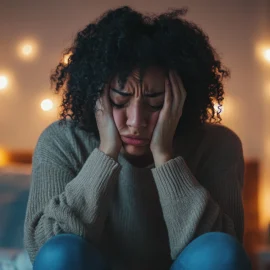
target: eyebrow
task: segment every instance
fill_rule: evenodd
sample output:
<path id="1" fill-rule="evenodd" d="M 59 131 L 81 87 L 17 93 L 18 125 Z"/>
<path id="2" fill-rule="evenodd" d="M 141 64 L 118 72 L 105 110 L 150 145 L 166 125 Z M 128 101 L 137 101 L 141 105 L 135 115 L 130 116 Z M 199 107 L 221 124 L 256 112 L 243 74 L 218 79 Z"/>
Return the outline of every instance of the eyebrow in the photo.
<path id="1" fill-rule="evenodd" d="M 144 95 L 147 97 L 155 97 L 159 96 L 164 95 L 165 92 L 157 92 L 153 93 L 145 93 Z M 125 92 L 112 88 L 111 89 L 112 91 L 117 93 L 123 96 L 131 96 L 134 94 Z"/>

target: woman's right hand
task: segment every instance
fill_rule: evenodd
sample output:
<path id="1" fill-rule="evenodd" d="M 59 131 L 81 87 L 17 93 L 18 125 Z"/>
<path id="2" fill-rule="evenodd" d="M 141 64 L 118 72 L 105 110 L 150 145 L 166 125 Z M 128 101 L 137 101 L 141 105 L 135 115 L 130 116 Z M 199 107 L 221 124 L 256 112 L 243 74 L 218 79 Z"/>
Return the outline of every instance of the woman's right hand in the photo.
<path id="1" fill-rule="evenodd" d="M 110 156 L 116 160 L 117 160 L 120 151 L 122 146 L 122 142 L 117 128 L 114 121 L 113 117 L 112 106 L 109 100 L 109 86 L 108 84 L 104 86 L 104 91 L 101 97 L 97 100 L 96 105 L 96 111 L 95 115 L 98 128 L 100 137 L 100 143 L 99 150 Z"/>

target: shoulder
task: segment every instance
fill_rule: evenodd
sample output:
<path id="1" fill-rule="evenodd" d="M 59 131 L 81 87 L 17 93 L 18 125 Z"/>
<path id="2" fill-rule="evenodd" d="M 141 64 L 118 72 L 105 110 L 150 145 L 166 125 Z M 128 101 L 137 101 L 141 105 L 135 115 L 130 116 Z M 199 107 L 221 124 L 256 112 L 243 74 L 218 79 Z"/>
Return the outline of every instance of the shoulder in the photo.
<path id="1" fill-rule="evenodd" d="M 82 159 L 84 155 L 87 158 L 91 151 L 95 148 L 98 143 L 94 137 L 94 136 L 74 125 L 74 124 L 71 120 L 67 120 L 65 124 L 60 123 L 60 120 L 57 120 L 45 128 L 40 135 L 37 142 L 34 152 L 33 161 L 38 160 L 52 162 L 59 165 L 70 164 L 77 159 Z"/>
<path id="2" fill-rule="evenodd" d="M 235 148 L 239 150 L 243 149 L 242 148 L 242 143 L 238 135 L 233 131 L 229 128 L 223 125 L 217 124 L 210 124 L 208 123 L 203 126 L 204 140 L 215 146 L 222 146 L 230 149 L 230 150 Z"/>
<path id="3" fill-rule="evenodd" d="M 55 141 L 60 140 L 63 142 L 62 138 L 66 139 L 65 142 L 70 140 L 70 138 L 78 136 L 88 137 L 91 135 L 77 126 L 76 127 L 72 121 L 67 119 L 65 123 L 61 123 L 60 119 L 52 123 L 43 130 L 38 140 L 39 141 L 45 140 L 46 141 L 51 141 L 51 140 Z"/>
<path id="4" fill-rule="evenodd" d="M 202 142 L 204 146 L 204 159 L 210 161 L 211 159 L 211 164 L 216 164 L 216 165 L 220 164 L 220 166 L 229 166 L 229 164 L 234 164 L 239 162 L 242 162 L 243 158 L 243 149 L 241 140 L 237 134 L 229 128 L 223 125 L 217 124 L 205 124 L 202 129 L 202 138 L 203 136 Z"/>

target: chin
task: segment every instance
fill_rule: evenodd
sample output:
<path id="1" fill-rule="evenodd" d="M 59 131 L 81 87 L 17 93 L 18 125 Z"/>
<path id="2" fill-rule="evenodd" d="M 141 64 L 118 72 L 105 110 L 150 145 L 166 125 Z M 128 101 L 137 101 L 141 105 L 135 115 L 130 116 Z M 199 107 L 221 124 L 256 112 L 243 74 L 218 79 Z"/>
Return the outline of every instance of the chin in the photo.
<path id="1" fill-rule="evenodd" d="M 142 156 L 148 153 L 149 151 L 149 147 L 148 145 L 144 146 L 137 146 L 124 144 L 122 149 L 124 153 L 125 153 L 132 156 Z"/>

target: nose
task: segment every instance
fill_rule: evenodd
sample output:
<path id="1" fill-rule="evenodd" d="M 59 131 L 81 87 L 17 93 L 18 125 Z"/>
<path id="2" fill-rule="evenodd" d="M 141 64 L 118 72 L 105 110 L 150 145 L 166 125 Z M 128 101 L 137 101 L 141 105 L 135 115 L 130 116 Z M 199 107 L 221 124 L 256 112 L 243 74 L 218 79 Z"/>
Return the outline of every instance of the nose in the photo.
<path id="1" fill-rule="evenodd" d="M 135 129 L 140 129 L 147 126 L 146 115 L 146 113 L 144 113 L 142 104 L 136 103 L 138 104 L 131 105 L 127 110 L 127 126 L 128 126 Z"/>

